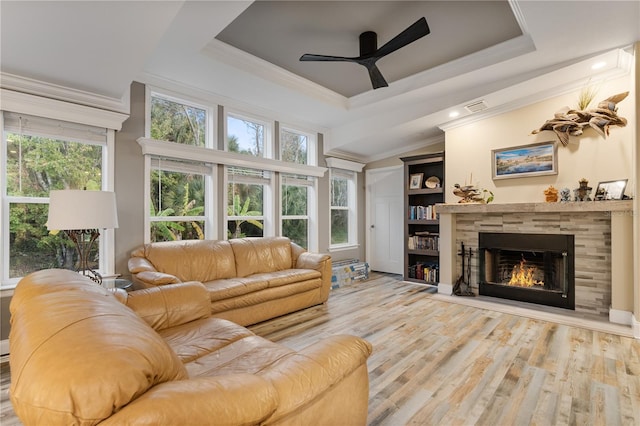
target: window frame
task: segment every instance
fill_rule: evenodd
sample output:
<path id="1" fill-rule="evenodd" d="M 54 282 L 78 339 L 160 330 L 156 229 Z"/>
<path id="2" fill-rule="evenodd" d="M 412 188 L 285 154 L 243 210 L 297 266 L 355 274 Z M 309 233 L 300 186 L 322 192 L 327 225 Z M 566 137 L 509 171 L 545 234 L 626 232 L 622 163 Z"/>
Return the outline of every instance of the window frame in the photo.
<path id="1" fill-rule="evenodd" d="M 2 134 L 1 150 L 4 154 L 8 148 L 4 112 L 55 121 L 73 126 L 80 125 L 105 131 L 104 141 L 94 141 L 82 140 L 76 137 L 65 137 L 60 135 L 35 132 L 40 136 L 65 141 L 97 146 L 101 146 L 101 190 L 108 191 L 114 191 L 115 130 L 90 124 L 79 124 L 94 121 L 90 118 L 78 116 L 76 121 L 62 120 L 57 117 L 55 113 L 50 113 L 46 108 L 39 111 L 41 115 L 12 112 L 9 108 L 0 111 L 0 130 Z M 49 197 L 13 196 L 7 195 L 7 155 L 2 154 L 0 165 L 0 196 L 2 200 L 0 210 L 0 229 L 3 229 L 0 243 L 2 247 L 2 256 L 0 260 L 0 289 L 11 289 L 15 287 L 22 277 L 10 277 L 10 228 L 9 221 L 11 204 L 49 204 Z M 99 253 L 99 264 L 97 271 L 105 278 L 114 276 L 115 266 L 115 229 L 105 229 L 100 231 L 100 235 L 98 247 Z M 92 116 L 91 110 L 87 108 L 82 110 Z M 24 134 L 29 134 L 28 130 Z"/>
<path id="2" fill-rule="evenodd" d="M 279 203 L 280 218 L 279 222 L 278 235 L 283 235 L 284 224 L 284 220 L 307 219 L 307 245 L 306 249 L 312 251 L 318 251 L 318 211 L 317 206 L 318 190 L 318 179 L 307 175 L 305 180 L 288 174 L 280 174 L 279 197 Z M 284 186 L 298 186 L 307 188 L 307 214 L 303 216 L 301 215 L 285 215 L 283 211 L 284 203 Z"/>
<path id="3" fill-rule="evenodd" d="M 174 93 L 169 90 L 160 89 L 150 85 L 145 85 L 145 136 L 151 139 L 151 112 L 152 104 L 151 100 L 154 96 L 160 98 L 176 103 L 203 110 L 206 112 L 205 129 L 205 144 L 204 148 L 215 148 L 216 135 L 215 130 L 217 128 L 215 106 L 209 106 L 196 98 Z M 171 143 L 179 145 L 184 145 L 169 141 L 161 141 L 167 143 Z M 187 146 L 196 146 L 194 145 L 185 145 Z"/>
<path id="4" fill-rule="evenodd" d="M 215 195 L 212 190 L 216 187 L 216 174 L 214 166 L 206 163 L 196 164 L 195 162 L 191 164 L 186 163 L 180 164 L 175 160 L 171 159 L 163 159 L 151 156 L 145 156 L 145 200 L 144 204 L 145 212 L 145 225 L 144 239 L 145 243 L 151 243 L 151 227 L 153 222 L 166 222 L 203 221 L 205 225 L 204 228 L 204 239 L 215 239 L 217 236 L 217 228 L 214 220 L 215 214 Z M 202 216 L 151 216 L 151 172 L 158 169 L 170 172 L 200 174 L 204 175 L 204 211 Z M 154 161 L 160 161 L 159 167 L 154 167 Z"/>
<path id="5" fill-rule="evenodd" d="M 337 251 L 345 249 L 351 249 L 359 246 L 357 236 L 357 182 L 358 176 L 357 172 L 350 170 L 334 168 L 329 168 L 329 191 L 331 191 L 333 179 L 337 177 L 347 178 L 347 206 L 333 206 L 333 198 L 330 193 L 329 225 L 330 229 L 329 240 L 329 251 Z M 347 211 L 347 243 L 334 244 L 331 242 L 332 228 L 331 214 L 334 210 Z"/>
<path id="6" fill-rule="evenodd" d="M 279 127 L 278 143 L 278 158 L 285 162 L 282 158 L 283 141 L 282 132 L 287 132 L 302 135 L 307 138 L 307 154 L 306 165 L 316 166 L 318 164 L 318 160 L 317 137 L 315 133 L 302 130 L 293 126 L 281 124 Z"/>
<path id="7" fill-rule="evenodd" d="M 246 176 L 231 174 L 232 167 L 225 165 L 224 168 L 225 181 L 224 190 L 224 229 L 228 231 L 228 224 L 230 220 L 240 220 L 247 219 L 262 220 L 263 224 L 263 237 L 275 236 L 274 221 L 274 191 L 275 173 L 261 170 L 257 168 L 244 167 L 240 169 L 249 169 L 268 174 L 268 177 Z M 233 216 L 228 215 L 228 204 L 229 206 L 228 192 L 229 184 L 237 184 L 259 185 L 263 185 L 263 211 L 261 216 Z M 228 240 L 228 232 L 225 231 L 223 239 Z M 229 177 L 233 175 L 233 182 Z"/>
<path id="8" fill-rule="evenodd" d="M 235 154 L 239 154 L 229 150 L 228 119 L 230 117 L 240 120 L 255 123 L 264 126 L 263 157 L 253 156 L 249 156 L 246 154 L 240 154 L 251 158 L 260 159 L 274 159 L 274 144 L 273 137 L 274 121 L 252 114 L 250 114 L 237 110 L 225 108 L 224 115 L 224 151 Z"/>

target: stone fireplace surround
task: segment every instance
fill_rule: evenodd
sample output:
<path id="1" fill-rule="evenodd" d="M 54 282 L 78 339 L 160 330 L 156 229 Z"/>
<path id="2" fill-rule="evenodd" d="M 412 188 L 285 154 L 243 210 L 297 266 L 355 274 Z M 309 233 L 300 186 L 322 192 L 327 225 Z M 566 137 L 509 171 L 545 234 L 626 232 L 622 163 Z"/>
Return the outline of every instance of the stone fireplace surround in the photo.
<path id="1" fill-rule="evenodd" d="M 478 232 L 499 232 L 541 234 L 573 234 L 575 238 L 575 312 L 625 325 L 632 325 L 633 297 L 633 244 L 630 237 L 633 227 L 632 200 L 616 201 L 552 203 L 476 204 L 439 204 L 437 210 L 440 216 L 440 281 L 437 293 L 448 295 L 452 294 L 452 285 L 461 274 L 461 260 L 458 254 L 461 242 L 474 253 L 471 264 L 471 283 L 474 293 L 478 293 Z"/>

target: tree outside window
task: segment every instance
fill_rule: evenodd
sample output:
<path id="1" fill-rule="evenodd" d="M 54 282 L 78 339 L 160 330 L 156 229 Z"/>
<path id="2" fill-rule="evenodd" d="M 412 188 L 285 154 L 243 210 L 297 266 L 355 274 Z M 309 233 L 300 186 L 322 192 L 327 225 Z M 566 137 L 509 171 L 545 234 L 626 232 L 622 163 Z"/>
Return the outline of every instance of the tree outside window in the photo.
<path id="1" fill-rule="evenodd" d="M 194 107 L 181 102 L 173 101 L 157 95 L 151 95 L 150 137 L 157 140 L 204 147 L 206 144 L 206 129 L 207 113 L 205 109 Z"/>
<path id="2" fill-rule="evenodd" d="M 228 191 L 227 198 L 228 202 L 227 209 L 227 220 L 228 238 L 232 239 L 246 237 L 262 237 L 264 234 L 264 218 L 263 214 L 264 208 L 264 190 L 263 185 L 257 184 L 253 184 L 230 182 L 228 185 Z"/>
<path id="3" fill-rule="evenodd" d="M 287 162 L 299 164 L 308 164 L 308 136 L 300 133 L 283 129 L 280 133 L 280 142 L 281 160 Z"/>
<path id="4" fill-rule="evenodd" d="M 151 196 L 150 212 L 151 222 L 151 241 L 173 241 L 178 240 L 205 239 L 205 176 L 201 174 L 173 171 L 162 169 L 162 162 L 158 161 L 158 168 L 153 169 L 151 173 L 151 186 L 150 190 Z M 170 169 L 170 163 L 164 166 Z"/>
<path id="5" fill-rule="evenodd" d="M 331 169 L 331 176 L 331 245 L 342 245 L 354 243 L 353 239 L 355 228 L 355 202 L 354 198 L 355 192 L 355 173 L 351 172 Z"/>
<path id="6" fill-rule="evenodd" d="M 75 249 L 70 240 L 60 233 L 50 232 L 46 226 L 48 211 L 48 198 L 50 190 L 72 189 L 102 190 L 102 170 L 103 146 L 93 144 L 25 134 L 6 132 L 6 199 L 9 211 L 9 253 L 8 278 L 19 278 L 39 269 L 54 268 L 74 269 L 77 259 Z M 99 252 L 98 245 L 90 257 L 92 268 L 99 269 Z"/>
<path id="7" fill-rule="evenodd" d="M 265 126 L 260 123 L 231 115 L 227 115 L 227 151 L 234 152 L 259 157 L 266 157 L 265 152 Z"/>
<path id="8" fill-rule="evenodd" d="M 303 186 L 286 183 L 282 185 L 282 235 L 287 237 L 294 242 L 304 248 L 308 248 L 309 240 L 309 225 L 308 204 L 309 190 L 307 186 Z"/>

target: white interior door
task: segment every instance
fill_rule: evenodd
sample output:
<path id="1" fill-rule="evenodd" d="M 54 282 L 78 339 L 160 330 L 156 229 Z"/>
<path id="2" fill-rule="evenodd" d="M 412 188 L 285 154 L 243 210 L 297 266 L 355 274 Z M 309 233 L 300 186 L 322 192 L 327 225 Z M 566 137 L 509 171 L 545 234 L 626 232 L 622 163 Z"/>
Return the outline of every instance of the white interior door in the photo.
<path id="1" fill-rule="evenodd" d="M 403 231 L 404 227 L 403 223 L 403 166 L 369 170 L 366 173 L 367 185 L 367 209 L 368 213 L 367 225 L 369 233 L 368 237 L 368 261 L 371 269 L 376 271 L 403 274 Z"/>

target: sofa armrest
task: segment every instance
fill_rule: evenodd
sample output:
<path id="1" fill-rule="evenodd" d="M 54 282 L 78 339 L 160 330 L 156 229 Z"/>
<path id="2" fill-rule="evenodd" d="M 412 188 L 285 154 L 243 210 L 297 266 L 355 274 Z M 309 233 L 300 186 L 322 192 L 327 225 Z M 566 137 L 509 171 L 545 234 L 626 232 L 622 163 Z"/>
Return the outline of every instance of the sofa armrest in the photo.
<path id="1" fill-rule="evenodd" d="M 180 279 L 173 275 L 160 272 L 148 271 L 144 271 L 132 275 L 133 281 L 142 284 L 145 288 L 170 284 L 180 283 L 182 281 Z"/>
<path id="2" fill-rule="evenodd" d="M 326 254 L 308 252 L 304 252 L 300 253 L 296 260 L 295 267 L 301 269 L 312 269 L 320 272 L 322 277 L 321 298 L 323 302 L 328 300 L 331 288 L 332 266 L 331 256 Z"/>
<path id="3" fill-rule="evenodd" d="M 270 423 L 301 408 L 324 396 L 328 390 L 336 387 L 342 381 L 358 369 L 362 369 L 366 380 L 366 362 L 372 351 L 372 347 L 370 343 L 358 337 L 347 335 L 335 335 L 319 341 L 282 360 L 261 373 L 262 377 L 269 379 L 278 392 L 280 400 L 277 412 L 269 419 Z M 361 389 L 354 389 L 352 397 L 367 400 L 369 388 L 364 385 Z"/>
<path id="4" fill-rule="evenodd" d="M 133 291 L 125 294 L 119 293 L 117 298 L 131 309 L 148 324 L 157 331 L 210 316 L 211 304 L 209 293 L 201 282 L 191 282 L 172 284 Z"/>
<path id="5" fill-rule="evenodd" d="M 278 394 L 268 381 L 256 375 L 244 374 L 235 374 L 223 376 L 195 378 L 187 380 L 166 382 L 152 388 L 103 422 L 104 425 L 199 425 L 214 424 L 229 425 L 233 424 L 242 425 L 259 424 L 274 412 L 278 404 Z"/>

